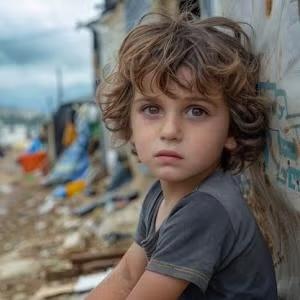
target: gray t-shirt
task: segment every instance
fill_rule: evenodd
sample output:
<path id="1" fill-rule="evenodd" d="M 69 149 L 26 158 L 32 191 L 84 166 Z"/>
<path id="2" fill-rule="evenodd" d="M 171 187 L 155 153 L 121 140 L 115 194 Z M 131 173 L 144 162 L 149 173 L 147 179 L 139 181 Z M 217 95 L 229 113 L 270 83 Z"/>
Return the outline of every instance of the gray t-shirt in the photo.
<path id="1" fill-rule="evenodd" d="M 238 182 L 238 177 L 219 169 L 203 181 L 197 189 L 179 201 L 155 233 L 155 221 L 159 206 L 163 198 L 160 183 L 156 182 L 149 191 L 143 204 L 137 229 L 135 240 L 145 251 L 149 260 L 146 269 L 150 271 L 185 280 L 190 283 L 179 299 L 184 300 L 200 299 L 261 300 L 277 300 L 277 288 L 272 259 L 261 233 L 241 194 Z"/>

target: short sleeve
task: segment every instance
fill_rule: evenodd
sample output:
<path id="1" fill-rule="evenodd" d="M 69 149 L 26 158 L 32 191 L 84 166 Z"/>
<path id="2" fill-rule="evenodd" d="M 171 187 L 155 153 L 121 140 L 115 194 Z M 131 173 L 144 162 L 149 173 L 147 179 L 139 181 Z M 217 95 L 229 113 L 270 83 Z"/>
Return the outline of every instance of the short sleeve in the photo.
<path id="1" fill-rule="evenodd" d="M 155 251 L 154 251 L 146 269 L 155 272 L 191 282 L 197 286 L 205 293 L 208 283 L 213 274 L 231 249 L 235 239 L 235 235 L 230 220 L 228 213 L 221 203 L 211 195 L 198 191 L 181 200 L 161 228 Z"/>

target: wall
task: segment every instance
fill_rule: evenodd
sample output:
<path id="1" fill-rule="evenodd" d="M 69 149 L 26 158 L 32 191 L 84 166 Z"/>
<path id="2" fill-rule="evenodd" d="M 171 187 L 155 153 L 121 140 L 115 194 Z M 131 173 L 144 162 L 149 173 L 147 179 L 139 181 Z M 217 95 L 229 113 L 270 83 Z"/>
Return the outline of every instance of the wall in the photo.
<path id="1" fill-rule="evenodd" d="M 300 120 L 300 0 L 270 0 L 262 1 L 251 0 L 247 1 L 231 0 L 216 1 L 200 0 L 204 17 L 217 15 L 221 15 L 251 24 L 254 29 L 253 43 L 256 53 L 262 54 L 262 75 L 259 87 L 267 93 L 272 100 L 271 122 L 268 139 L 268 146 L 264 154 L 265 162 L 265 172 L 267 177 L 283 196 L 281 201 L 293 208 L 288 212 L 283 206 L 277 206 L 281 223 L 291 229 L 286 232 L 286 239 L 281 247 L 286 247 L 287 251 L 277 267 L 278 288 L 283 299 L 299 299 L 300 288 L 299 265 L 299 246 L 292 238 L 299 240 L 300 233 L 294 222 L 300 214 L 300 168 L 299 164 L 300 144 L 299 134 Z M 276 193 L 271 200 L 276 200 Z"/>
<path id="2" fill-rule="evenodd" d="M 151 6 L 151 0 L 124 0 L 125 6 L 126 23 L 126 27 L 127 31 L 128 31 L 139 21 L 140 17 L 150 10 Z"/>

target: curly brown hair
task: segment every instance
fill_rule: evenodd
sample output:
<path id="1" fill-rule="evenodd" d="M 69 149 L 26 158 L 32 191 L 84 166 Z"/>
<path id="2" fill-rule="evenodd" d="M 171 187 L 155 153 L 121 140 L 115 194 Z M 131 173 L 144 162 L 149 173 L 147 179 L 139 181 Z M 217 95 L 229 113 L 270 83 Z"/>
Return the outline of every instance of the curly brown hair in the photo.
<path id="1" fill-rule="evenodd" d="M 238 147 L 233 151 L 223 150 L 221 161 L 221 167 L 225 170 L 239 172 L 259 158 L 264 148 L 269 121 L 268 117 L 270 106 L 270 102 L 260 94 L 257 85 L 259 78 L 259 57 L 253 54 L 248 36 L 242 28 L 242 24 L 223 17 L 214 17 L 201 20 L 188 12 L 174 16 L 158 13 L 152 13 L 145 15 L 134 29 L 128 33 L 121 46 L 118 55 L 118 63 L 113 71 L 98 88 L 97 97 L 106 127 L 124 142 L 128 142 L 131 136 L 130 119 L 131 104 L 136 88 L 143 92 L 145 88 L 145 78 L 149 73 L 153 74 L 150 84 L 156 86 L 166 95 L 172 96 L 172 92 L 167 88 L 170 81 L 187 90 L 193 88 L 203 95 L 210 97 L 217 87 L 221 91 L 230 112 L 230 124 L 229 133 L 234 136 Z M 180 81 L 177 76 L 179 67 L 186 67 L 191 71 L 193 78 L 188 85 Z"/>

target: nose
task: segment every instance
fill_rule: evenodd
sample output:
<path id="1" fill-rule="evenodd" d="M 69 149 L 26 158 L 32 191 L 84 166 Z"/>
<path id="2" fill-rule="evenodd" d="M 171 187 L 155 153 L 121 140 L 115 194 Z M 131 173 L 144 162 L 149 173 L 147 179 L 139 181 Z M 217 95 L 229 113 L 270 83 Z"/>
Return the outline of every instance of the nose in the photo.
<path id="1" fill-rule="evenodd" d="M 178 116 L 174 113 L 165 116 L 162 122 L 160 135 L 161 139 L 161 140 L 174 141 L 178 141 L 182 139 L 182 133 L 181 122 Z"/>

